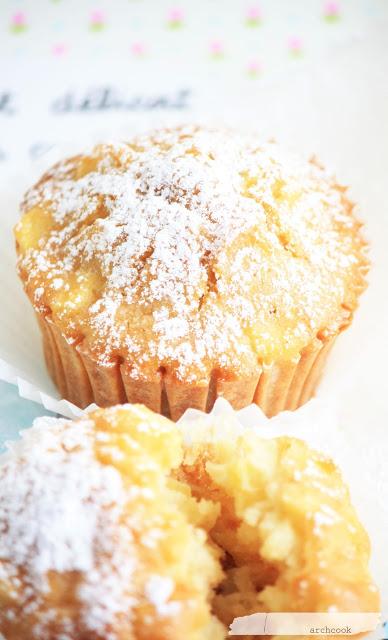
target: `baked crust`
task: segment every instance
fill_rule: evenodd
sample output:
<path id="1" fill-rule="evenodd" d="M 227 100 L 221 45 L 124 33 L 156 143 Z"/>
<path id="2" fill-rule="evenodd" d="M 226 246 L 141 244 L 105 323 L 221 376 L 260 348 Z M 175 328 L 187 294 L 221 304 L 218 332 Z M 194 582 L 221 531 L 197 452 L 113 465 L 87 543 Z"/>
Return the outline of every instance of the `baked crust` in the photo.
<path id="1" fill-rule="evenodd" d="M 287 373 L 314 341 L 329 341 L 349 324 L 366 280 L 365 242 L 344 190 L 313 161 L 304 163 L 281 151 L 275 143 L 258 144 L 235 135 L 192 127 L 157 132 L 117 145 L 98 145 L 89 154 L 73 157 L 56 165 L 27 193 L 22 208 L 23 215 L 15 230 L 19 273 L 29 297 L 39 315 L 57 328 L 65 339 L 97 369 L 125 365 L 125 380 L 132 386 L 161 378 L 165 387 L 170 384 L 176 394 L 207 390 L 213 378 L 234 385 L 249 381 L 248 404 L 255 397 L 262 370 L 286 363 Z M 171 416 L 178 413 L 172 400 Z M 279 408 L 270 406 L 268 413 L 275 413 Z M 229 396 L 239 394 L 234 386 Z M 114 402 L 107 391 L 107 403 Z"/>

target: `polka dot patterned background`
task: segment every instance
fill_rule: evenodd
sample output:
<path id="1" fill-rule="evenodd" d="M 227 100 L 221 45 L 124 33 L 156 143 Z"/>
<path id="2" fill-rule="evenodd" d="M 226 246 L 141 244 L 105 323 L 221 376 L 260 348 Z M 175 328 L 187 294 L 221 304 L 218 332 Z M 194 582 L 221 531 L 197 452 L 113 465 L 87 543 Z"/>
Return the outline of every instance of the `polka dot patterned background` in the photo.
<path id="1" fill-rule="evenodd" d="M 386 3 L 382 0 L 311 0 L 307 1 L 267 0 L 246 2 L 239 0 L 184 0 L 176 4 L 163 0 L 108 0 L 96 2 L 69 0 L 3 0 L 1 4 L 2 24 L 1 53 L 11 59 L 33 56 L 60 58 L 82 57 L 119 57 L 123 65 L 131 59 L 158 58 L 201 64 L 205 61 L 223 60 L 225 64 L 232 64 L 250 77 L 285 63 L 289 59 L 316 55 L 323 50 L 328 50 L 369 27 L 385 13 Z"/>
<path id="2" fill-rule="evenodd" d="M 161 0 L 117 0 L 95 3 L 66 0 L 33 0 L 29 2 L 3 0 L 1 6 L 3 29 L 0 48 L 2 55 L 10 60 L 36 56 L 43 59 L 74 60 L 82 57 L 96 62 L 102 58 L 119 60 L 123 70 L 137 60 L 139 66 L 136 72 L 141 73 L 141 62 L 165 59 L 171 64 L 187 64 L 189 69 L 195 67 L 198 73 L 203 73 L 205 64 L 219 63 L 218 71 L 222 73 L 221 66 L 228 67 L 235 72 L 253 79 L 273 72 L 297 59 L 312 59 L 358 37 L 385 13 L 386 2 L 377 0 L 317 0 L 289 2 L 285 0 L 263 0 L 259 3 L 255 2 L 208 0 L 188 0 L 175 4 Z"/>
<path id="3" fill-rule="evenodd" d="M 181 0 L 175 3 L 168 0 L 8 0 L 1 0 L 0 8 L 0 135 L 0 171 L 23 158 L 34 158 L 55 144 L 71 137 L 72 129 L 78 127 L 74 117 L 58 127 L 58 116 L 85 113 L 92 117 L 81 125 L 82 134 L 106 126 L 116 113 L 114 128 L 136 116 L 134 126 L 172 119 L 193 113 L 196 117 L 209 116 L 235 121 L 238 112 L 244 122 L 248 113 L 254 113 L 261 94 L 277 84 L 290 85 L 292 78 L 322 73 L 350 48 L 359 48 L 373 40 L 375 33 L 388 18 L 388 0 Z M 296 96 L 290 88 L 289 97 L 293 101 Z"/>

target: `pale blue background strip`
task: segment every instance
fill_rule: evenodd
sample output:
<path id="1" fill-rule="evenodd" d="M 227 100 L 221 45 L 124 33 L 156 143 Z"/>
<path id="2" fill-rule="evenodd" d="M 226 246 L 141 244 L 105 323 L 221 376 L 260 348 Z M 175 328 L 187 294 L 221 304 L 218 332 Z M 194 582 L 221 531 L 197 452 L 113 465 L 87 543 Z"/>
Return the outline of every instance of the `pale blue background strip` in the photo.
<path id="1" fill-rule="evenodd" d="M 37 417 L 43 415 L 54 415 L 46 410 L 39 404 L 19 398 L 17 388 L 13 385 L 0 381 L 0 451 L 4 449 L 4 441 L 18 438 L 20 431 L 32 425 L 33 420 Z"/>

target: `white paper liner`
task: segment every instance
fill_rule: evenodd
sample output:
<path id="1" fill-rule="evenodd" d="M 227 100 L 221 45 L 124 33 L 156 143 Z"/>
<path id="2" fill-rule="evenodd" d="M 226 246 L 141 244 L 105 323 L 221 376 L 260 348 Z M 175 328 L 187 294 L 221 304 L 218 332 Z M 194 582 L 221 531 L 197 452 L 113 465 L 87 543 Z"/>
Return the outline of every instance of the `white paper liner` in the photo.
<path id="1" fill-rule="evenodd" d="M 58 399 L 40 390 L 37 386 L 26 380 L 25 375 L 17 369 L 5 361 L 0 358 L 0 380 L 13 384 L 17 386 L 20 397 L 24 399 L 36 402 L 46 409 L 63 417 L 73 419 L 79 417 L 84 412 L 80 408 L 64 399 Z M 91 410 L 98 407 L 92 403 L 86 410 Z"/>
<path id="2" fill-rule="evenodd" d="M 346 449 L 346 440 L 344 432 L 339 428 L 338 419 L 334 406 L 317 399 L 311 400 L 296 411 L 288 411 L 282 412 L 273 418 L 268 418 L 257 405 L 252 404 L 239 411 L 235 411 L 225 399 L 219 397 L 209 415 L 194 409 L 187 410 L 177 423 L 189 426 L 199 420 L 211 423 L 216 420 L 232 422 L 236 428 L 259 428 L 261 436 L 265 438 L 277 437 L 287 435 L 306 440 L 309 444 L 330 456 L 341 466 L 344 457 L 343 453 Z M 98 405 L 92 404 L 83 410 L 72 403 L 49 394 L 42 390 L 27 378 L 26 374 L 0 358 L 0 379 L 17 386 L 20 397 L 41 404 L 44 408 L 65 418 L 75 419 L 84 413 L 95 409 Z"/>

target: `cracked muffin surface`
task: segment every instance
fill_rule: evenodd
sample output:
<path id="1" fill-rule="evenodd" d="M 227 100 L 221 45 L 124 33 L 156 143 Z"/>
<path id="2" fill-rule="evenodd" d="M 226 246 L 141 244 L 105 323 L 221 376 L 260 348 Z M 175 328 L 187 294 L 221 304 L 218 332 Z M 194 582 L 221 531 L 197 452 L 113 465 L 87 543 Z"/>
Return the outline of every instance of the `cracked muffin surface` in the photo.
<path id="1" fill-rule="evenodd" d="M 303 441 L 288 437 L 262 439 L 255 430 L 240 430 L 226 418 L 210 424 L 199 421 L 183 428 L 141 406 L 130 405 L 94 411 L 76 422 L 43 418 L 0 458 L 0 632 L 6 640 L 181 640 L 183 628 L 188 640 L 225 640 L 232 618 L 258 612 L 377 612 L 380 600 L 368 570 L 369 539 L 357 517 L 338 469 L 329 459 L 310 449 Z"/>
<path id="2" fill-rule="evenodd" d="M 258 382 L 259 370 L 278 362 L 295 363 L 312 340 L 325 341 L 348 325 L 363 287 L 366 264 L 363 240 L 344 189 L 316 163 L 301 161 L 271 142 L 262 143 L 235 133 L 190 127 L 155 132 L 124 143 L 98 145 L 89 153 L 73 157 L 54 166 L 25 196 L 21 219 L 15 228 L 19 271 L 27 293 L 40 317 L 49 321 L 73 347 L 102 367 L 124 366 L 129 379 L 155 381 L 160 374 L 185 385 L 206 386 L 213 377 L 227 381 L 252 379 L 252 401 Z M 69 365 L 64 355 L 61 365 L 65 375 Z"/>

